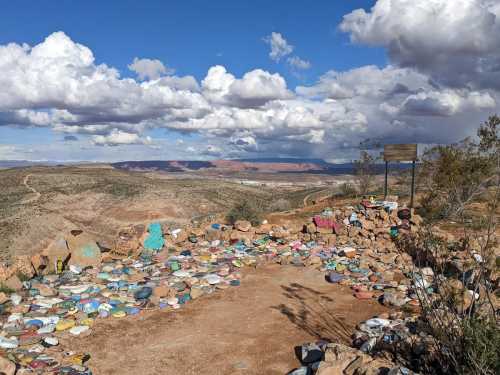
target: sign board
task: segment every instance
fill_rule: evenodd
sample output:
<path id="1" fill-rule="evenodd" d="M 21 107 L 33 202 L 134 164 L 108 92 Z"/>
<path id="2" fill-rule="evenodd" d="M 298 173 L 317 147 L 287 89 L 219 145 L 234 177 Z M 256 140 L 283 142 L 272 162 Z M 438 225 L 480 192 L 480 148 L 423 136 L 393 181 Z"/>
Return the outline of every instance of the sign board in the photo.
<path id="1" fill-rule="evenodd" d="M 384 161 L 416 161 L 417 157 L 417 144 L 391 144 L 384 146 Z"/>

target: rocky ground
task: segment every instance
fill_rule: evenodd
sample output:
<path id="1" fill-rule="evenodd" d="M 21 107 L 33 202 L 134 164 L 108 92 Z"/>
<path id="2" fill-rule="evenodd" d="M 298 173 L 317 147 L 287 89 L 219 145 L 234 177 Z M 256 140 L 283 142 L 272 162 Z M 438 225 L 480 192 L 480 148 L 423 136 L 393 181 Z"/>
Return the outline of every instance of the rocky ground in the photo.
<path id="1" fill-rule="evenodd" d="M 277 201 L 285 202 L 290 208 L 302 206 L 304 198 L 313 191 L 305 185 L 300 187 L 279 188 L 243 185 L 236 181 L 190 176 L 117 170 L 105 165 L 92 166 L 15 168 L 0 171 L 0 261 L 9 262 L 16 255 L 31 255 L 40 252 L 62 233 L 77 227 L 92 234 L 102 242 L 112 241 L 121 227 L 130 224 L 146 224 L 154 220 L 167 224 L 185 225 L 194 220 L 202 220 L 226 211 L 244 195 L 248 199 L 262 201 L 267 208 Z"/>
<path id="2" fill-rule="evenodd" d="M 374 374 L 408 374 L 412 372 L 394 362 L 389 353 L 396 346 L 406 348 L 409 360 L 428 351 L 429 335 L 418 329 L 419 293 L 434 295 L 442 292 L 434 288 L 432 268 L 416 268 L 410 254 L 399 252 L 394 241 L 418 230 L 422 220 L 419 215 L 393 201 L 364 201 L 330 208 L 322 201 L 320 206 L 308 207 L 294 221 L 278 215 L 256 227 L 242 220 L 230 225 L 214 222 L 183 225 L 153 222 L 148 225 L 129 225 L 104 247 L 95 236 L 82 230 L 74 230 L 64 233 L 41 253 L 30 256 L 17 256 L 12 264 L 0 266 L 0 279 L 3 291 L 0 295 L 2 330 L 0 334 L 0 370 L 7 374 L 52 373 L 58 374 L 169 373 L 211 373 L 230 374 L 242 371 L 253 373 L 286 373 L 296 366 L 293 375 Z M 453 260 L 455 269 L 467 268 L 470 260 L 457 253 Z M 471 306 L 474 296 L 466 291 L 458 302 L 464 309 Z M 290 356 L 296 347 L 297 362 Z"/>
<path id="3" fill-rule="evenodd" d="M 89 365 L 95 374 L 254 374 L 285 374 L 299 365 L 293 349 L 304 342 L 321 339 L 340 340 L 346 344 L 350 342 L 350 334 L 358 322 L 387 310 L 375 301 L 365 303 L 361 310 L 350 289 L 326 283 L 322 272 L 308 268 L 288 266 L 269 265 L 261 268 L 244 270 L 241 286 L 200 299 L 175 312 L 155 311 L 122 320 L 103 320 L 98 323 L 90 337 L 71 339 L 71 349 L 91 354 Z"/>

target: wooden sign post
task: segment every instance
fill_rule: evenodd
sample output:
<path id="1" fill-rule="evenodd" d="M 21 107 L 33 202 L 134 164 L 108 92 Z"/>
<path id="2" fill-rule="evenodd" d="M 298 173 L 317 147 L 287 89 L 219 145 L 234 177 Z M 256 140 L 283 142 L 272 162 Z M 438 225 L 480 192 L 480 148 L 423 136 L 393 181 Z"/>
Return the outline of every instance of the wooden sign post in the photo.
<path id="1" fill-rule="evenodd" d="M 388 165 L 390 161 L 412 161 L 412 171 L 411 194 L 410 207 L 413 207 L 414 202 L 415 182 L 415 166 L 417 158 L 417 144 L 393 144 L 389 145 L 385 145 L 384 148 L 385 174 L 384 198 L 385 200 L 387 196 L 388 186 Z"/>

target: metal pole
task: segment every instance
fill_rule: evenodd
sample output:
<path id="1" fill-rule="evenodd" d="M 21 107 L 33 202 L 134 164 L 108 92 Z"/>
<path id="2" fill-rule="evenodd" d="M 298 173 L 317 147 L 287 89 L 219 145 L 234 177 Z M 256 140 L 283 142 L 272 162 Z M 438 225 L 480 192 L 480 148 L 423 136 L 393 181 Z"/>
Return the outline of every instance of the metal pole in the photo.
<path id="1" fill-rule="evenodd" d="M 387 197 L 388 179 L 388 161 L 386 161 L 385 164 L 385 176 L 384 193 L 384 199 L 385 201 Z"/>
<path id="2" fill-rule="evenodd" d="M 414 160 L 412 163 L 412 176 L 411 189 L 411 193 L 410 208 L 413 208 L 414 202 L 415 183 L 415 166 L 416 162 Z"/>

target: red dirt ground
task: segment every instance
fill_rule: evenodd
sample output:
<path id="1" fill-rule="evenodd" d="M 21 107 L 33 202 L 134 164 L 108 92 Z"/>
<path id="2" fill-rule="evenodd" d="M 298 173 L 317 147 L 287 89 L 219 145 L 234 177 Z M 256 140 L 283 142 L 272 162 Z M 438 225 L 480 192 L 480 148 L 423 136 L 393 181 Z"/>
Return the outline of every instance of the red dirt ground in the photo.
<path id="1" fill-rule="evenodd" d="M 90 367 L 95 375 L 182 374 L 285 374 L 299 365 L 294 353 L 294 346 L 321 338 L 348 343 L 354 326 L 361 321 L 386 310 L 375 301 L 358 301 L 352 296 L 349 288 L 328 284 L 324 279 L 323 273 L 313 269 L 288 266 L 269 265 L 261 268 L 245 270 L 241 286 L 218 292 L 191 302 L 178 311 L 150 311 L 136 317 L 100 320 L 94 327 L 91 337 L 72 339 L 69 348 L 91 354 Z"/>

